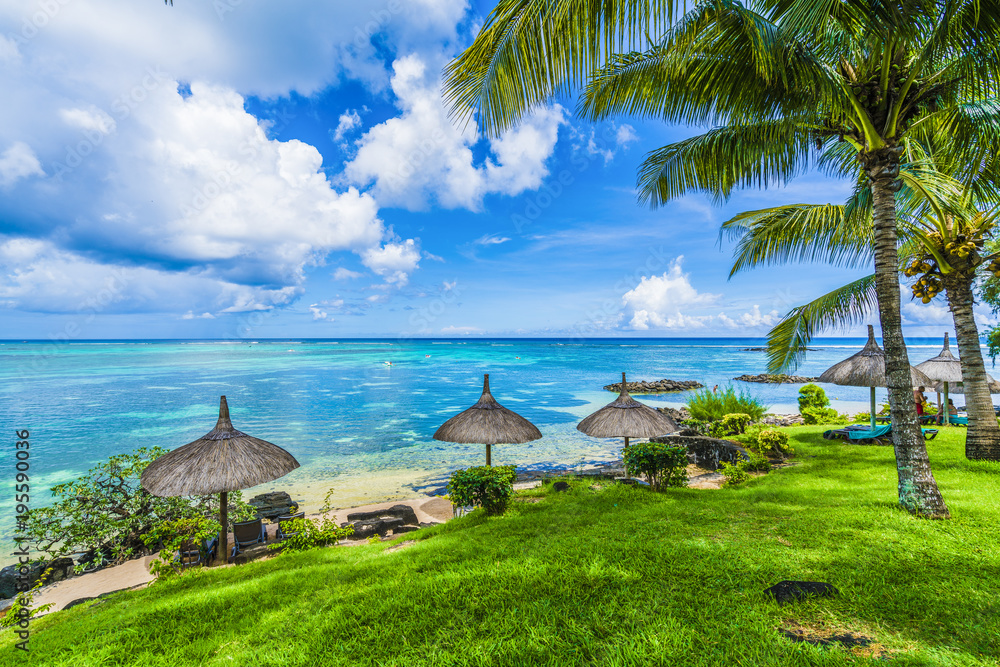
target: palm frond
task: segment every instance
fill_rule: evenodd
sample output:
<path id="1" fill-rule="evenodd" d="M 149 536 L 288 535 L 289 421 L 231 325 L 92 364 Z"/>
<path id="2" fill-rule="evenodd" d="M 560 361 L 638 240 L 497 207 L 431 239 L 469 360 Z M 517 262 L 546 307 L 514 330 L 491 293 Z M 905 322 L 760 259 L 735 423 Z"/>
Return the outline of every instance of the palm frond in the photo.
<path id="1" fill-rule="evenodd" d="M 849 218 L 845 215 L 845 206 L 828 204 L 824 205 L 795 204 L 742 213 L 723 223 L 720 235 L 736 241 L 733 265 L 730 272 L 730 278 L 740 271 L 764 265 L 821 261 L 829 264 L 856 267 L 870 264 L 872 257 L 872 228 L 869 211 L 862 211 L 860 216 Z"/>
<path id="2" fill-rule="evenodd" d="M 675 17 L 675 0 L 500 0 L 487 19 L 473 43 L 444 69 L 444 97 L 453 116 L 467 121 L 478 115 L 479 126 L 488 136 L 494 136 L 511 127 L 527 112 L 556 93 L 568 91 L 570 85 L 582 85 L 594 70 L 616 53 L 644 46 L 644 35 L 664 33 Z"/>
<path id="3" fill-rule="evenodd" d="M 722 127 L 650 152 L 640 166 L 638 180 L 639 200 L 655 207 L 693 190 L 710 193 L 717 200 L 726 199 L 736 186 L 766 187 L 785 183 L 808 168 L 812 143 L 808 133 L 794 118 Z"/>
<path id="4" fill-rule="evenodd" d="M 804 350 L 817 332 L 829 329 L 845 329 L 861 323 L 872 313 L 877 311 L 877 299 L 875 289 L 875 277 L 873 273 L 830 292 L 804 305 L 795 307 L 785 315 L 779 323 L 768 332 L 767 353 L 769 372 L 776 373 L 791 371 L 797 367 L 804 355 Z"/>
<path id="5" fill-rule="evenodd" d="M 845 115 L 851 110 L 836 73 L 810 50 L 761 16 L 738 3 L 727 1 L 706 3 L 686 15 L 663 40 L 646 51 L 618 56 L 596 71 L 580 99 L 579 111 L 588 119 L 597 120 L 624 113 L 698 124 L 717 119 L 774 118 L 785 114 L 815 112 L 819 98 L 824 109 L 839 108 Z"/>

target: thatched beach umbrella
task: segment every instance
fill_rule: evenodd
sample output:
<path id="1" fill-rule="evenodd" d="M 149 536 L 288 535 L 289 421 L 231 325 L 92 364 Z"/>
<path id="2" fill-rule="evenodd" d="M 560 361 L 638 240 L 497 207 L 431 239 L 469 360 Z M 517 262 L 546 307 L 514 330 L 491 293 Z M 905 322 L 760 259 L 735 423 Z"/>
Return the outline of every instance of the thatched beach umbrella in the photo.
<path id="1" fill-rule="evenodd" d="M 630 438 L 658 436 L 677 431 L 678 427 L 670 417 L 632 398 L 627 391 L 626 375 L 623 371 L 620 394 L 615 400 L 582 420 L 577 426 L 578 430 L 590 436 L 602 438 L 624 437 L 624 448 L 628 448 Z"/>
<path id="2" fill-rule="evenodd" d="M 949 389 L 949 383 L 958 383 L 962 381 L 962 374 L 961 363 L 950 351 L 949 333 L 945 332 L 944 337 L 944 343 L 942 351 L 936 356 L 915 366 L 934 381 L 942 383 L 944 396 L 944 406 L 943 423 L 948 425 L 950 417 L 947 408 Z"/>
<path id="3" fill-rule="evenodd" d="M 873 326 L 868 324 L 868 341 L 861 351 L 827 369 L 819 378 L 820 382 L 846 386 L 870 387 L 871 408 L 871 426 L 874 431 L 876 410 L 875 387 L 886 387 L 884 352 L 875 340 Z M 930 386 L 934 383 L 920 371 L 911 366 L 911 381 L 914 386 Z"/>
<path id="4" fill-rule="evenodd" d="M 988 388 L 991 394 L 1000 394 L 1000 382 L 988 374 L 986 375 Z M 949 394 L 960 394 L 964 395 L 964 382 L 959 382 L 957 383 L 948 383 L 948 390 Z M 944 382 L 939 382 L 934 386 L 934 390 L 939 393 L 942 393 L 944 389 Z"/>
<path id="5" fill-rule="evenodd" d="M 484 374 L 483 392 L 478 402 L 471 407 L 446 421 L 433 435 L 434 439 L 448 442 L 464 444 L 486 444 L 486 465 L 491 466 L 491 446 L 495 444 L 519 444 L 539 439 L 543 436 L 536 427 L 526 419 L 499 404 L 490 393 L 489 374 Z"/>
<path id="6" fill-rule="evenodd" d="M 295 458 L 281 447 L 236 430 L 231 423 L 226 396 L 221 396 L 218 422 L 214 429 L 200 439 L 173 450 L 152 462 L 141 475 L 141 485 L 155 496 L 182 496 L 220 494 L 220 520 L 221 526 L 220 545 L 223 562 L 228 560 L 228 492 L 247 488 L 280 478 L 300 466 Z"/>

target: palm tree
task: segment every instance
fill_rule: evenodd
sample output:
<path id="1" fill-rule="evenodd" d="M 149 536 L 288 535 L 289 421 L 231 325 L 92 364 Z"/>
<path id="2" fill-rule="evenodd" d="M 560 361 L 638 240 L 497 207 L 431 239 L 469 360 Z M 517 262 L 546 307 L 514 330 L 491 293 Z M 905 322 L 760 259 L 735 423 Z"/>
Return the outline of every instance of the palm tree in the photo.
<path id="1" fill-rule="evenodd" d="M 874 212 L 875 285 L 882 327 L 898 474 L 899 504 L 909 511 L 932 517 L 948 517 L 948 511 L 934 480 L 912 402 L 908 360 L 901 331 L 895 203 L 902 141 L 909 133 L 947 125 L 958 141 L 991 132 L 996 109 L 986 107 L 1000 68 L 997 45 L 1000 0 L 951 0 L 884 3 L 878 0 L 846 0 L 834 3 L 811 0 L 763 0 L 749 8 L 733 0 L 715 0 L 699 5 L 671 27 L 673 3 L 632 0 L 501 0 L 471 46 L 447 68 L 445 93 L 455 113 L 468 117 L 478 111 L 479 125 L 489 134 L 511 127 L 528 109 L 575 84 L 589 82 L 580 104 L 584 116 L 596 120 L 622 114 L 637 114 L 677 122 L 718 125 L 704 134 L 651 152 L 639 170 L 640 199 L 655 206 L 691 191 L 706 191 L 725 199 L 735 187 L 779 184 L 802 172 L 818 154 L 840 154 L 837 173 L 869 178 Z M 983 161 L 984 155 L 967 155 L 965 162 Z M 624 47 L 644 49 L 621 54 Z"/>
<path id="2" fill-rule="evenodd" d="M 1000 275 L 1000 253 L 983 254 L 984 245 L 996 225 L 997 209 L 985 213 L 972 208 L 967 191 L 962 206 L 952 213 L 931 200 L 930 212 L 901 226 L 903 273 L 909 277 L 920 276 L 912 286 L 914 296 L 927 303 L 944 291 L 954 321 L 962 366 L 969 421 L 966 443 L 966 458 L 1000 460 L 1000 429 L 993 408 L 972 307 L 972 288 L 980 268 Z M 871 236 L 870 213 L 863 217 L 865 196 L 855 197 L 845 206 L 813 205 L 786 206 L 741 214 L 723 223 L 722 233 L 738 239 L 731 276 L 749 267 L 795 260 L 821 260 L 858 267 L 870 261 L 870 248 L 856 240 Z M 792 310 L 768 334 L 769 371 L 784 372 L 794 368 L 815 331 L 832 327 L 844 327 L 861 322 L 874 308 L 874 276 L 866 276 Z M 914 183 L 913 175 L 903 171 L 906 183 Z M 914 202 L 911 197 L 904 208 L 913 210 Z M 987 179 L 982 179 L 978 189 L 983 193 Z M 870 220 L 858 226 L 860 217 Z"/>

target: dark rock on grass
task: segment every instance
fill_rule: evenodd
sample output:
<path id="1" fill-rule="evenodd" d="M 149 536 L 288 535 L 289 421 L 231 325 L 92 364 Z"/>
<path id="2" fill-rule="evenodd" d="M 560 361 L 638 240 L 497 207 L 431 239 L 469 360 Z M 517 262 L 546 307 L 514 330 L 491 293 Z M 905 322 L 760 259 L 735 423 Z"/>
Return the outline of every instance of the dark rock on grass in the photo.
<path id="1" fill-rule="evenodd" d="M 565 491 L 569 488 L 569 484 L 564 481 L 558 481 L 553 484 L 553 490 L 559 492 Z"/>
<path id="2" fill-rule="evenodd" d="M 712 470 L 718 469 L 723 461 L 733 464 L 749 458 L 749 454 L 744 448 L 729 440 L 723 440 L 701 436 L 673 435 L 652 437 L 649 441 L 686 447 L 689 461 L 702 468 Z"/>
<path id="3" fill-rule="evenodd" d="M 353 523 L 354 532 L 349 539 L 365 539 L 374 535 L 383 535 L 388 531 L 384 526 L 384 522 L 379 519 L 373 519 L 375 520 L 361 521 Z M 345 525 L 351 525 L 350 523 Z"/>
<path id="4" fill-rule="evenodd" d="M 418 521 L 414 510 L 410 506 L 403 504 L 399 504 L 387 509 L 365 512 L 357 512 L 348 514 L 347 517 L 348 522 L 363 521 L 389 517 L 395 517 L 402 520 L 403 525 L 417 525 Z"/>
<path id="5" fill-rule="evenodd" d="M 851 633 L 837 634 L 823 636 L 811 634 L 800 631 L 782 630 L 781 633 L 787 638 L 793 641 L 798 642 L 807 643 L 818 646 L 829 646 L 835 644 L 839 644 L 845 648 L 866 647 L 873 643 L 872 639 L 863 635 L 856 635 Z"/>
<path id="6" fill-rule="evenodd" d="M 12 598 L 17 594 L 19 581 L 17 578 L 18 565 L 12 565 L 0 569 L 0 597 L 5 598 Z M 29 567 L 29 571 L 26 580 L 29 586 L 33 586 L 43 571 L 40 563 Z"/>
<path id="7" fill-rule="evenodd" d="M 421 528 L 418 526 L 414 526 L 406 525 L 404 526 L 400 526 L 393 528 L 393 536 L 418 530 Z"/>
<path id="8" fill-rule="evenodd" d="M 830 584 L 822 582 L 784 580 L 763 591 L 772 597 L 780 604 L 784 604 L 805 599 L 812 596 L 821 597 L 831 597 L 839 592 Z"/>
<path id="9" fill-rule="evenodd" d="M 277 491 L 257 495 L 248 501 L 248 504 L 254 506 L 257 510 L 258 516 L 263 519 L 274 520 L 279 516 L 295 514 L 298 510 L 298 505 L 291 498 L 287 492 Z"/>
<path id="10" fill-rule="evenodd" d="M 432 521 L 430 522 L 423 522 L 419 523 L 419 528 L 425 528 L 433 526 L 438 525 L 441 523 L 436 521 Z"/>
<path id="11" fill-rule="evenodd" d="M 73 576 L 75 561 L 69 557 L 61 557 L 52 561 L 30 565 L 26 579 L 18 580 L 18 573 L 19 565 L 12 565 L 0 569 L 0 598 L 12 598 L 16 596 L 19 584 L 33 587 L 39 580 L 48 568 L 52 568 L 44 583 L 48 584 L 63 580 Z"/>
<path id="12" fill-rule="evenodd" d="M 53 568 L 46 579 L 46 584 L 52 583 L 66 579 L 74 575 L 74 569 L 75 563 L 73 559 L 69 557 L 60 557 L 48 563 L 44 566 L 46 569 Z"/>
<path id="13" fill-rule="evenodd" d="M 365 539 L 374 535 L 385 537 L 390 530 L 395 531 L 404 526 L 404 520 L 398 517 L 387 516 L 383 517 L 353 522 L 354 532 L 350 539 Z"/>

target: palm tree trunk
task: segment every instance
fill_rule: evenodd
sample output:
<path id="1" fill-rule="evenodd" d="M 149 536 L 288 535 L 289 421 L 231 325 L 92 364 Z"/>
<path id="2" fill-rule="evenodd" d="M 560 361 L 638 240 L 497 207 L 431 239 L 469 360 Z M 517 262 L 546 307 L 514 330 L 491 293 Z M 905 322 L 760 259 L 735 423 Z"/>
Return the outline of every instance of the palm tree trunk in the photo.
<path id="1" fill-rule="evenodd" d="M 867 170 L 873 182 L 875 279 L 882 331 L 894 448 L 898 475 L 898 493 L 900 506 L 910 512 L 933 518 L 949 518 L 949 513 L 932 474 L 922 432 L 918 424 L 911 383 L 910 366 L 901 328 L 900 299 L 898 271 L 895 196 L 891 187 L 895 174 L 890 175 L 884 172 L 891 165 L 898 164 L 898 157 L 887 148 L 870 155 Z"/>
<path id="2" fill-rule="evenodd" d="M 956 272 L 945 277 L 946 293 L 955 326 L 961 364 L 968 419 L 968 431 L 966 435 L 966 458 L 971 459 L 1000 460 L 1000 431 L 987 381 L 978 332 L 973 313 L 973 296 L 970 281 Z"/>

